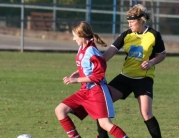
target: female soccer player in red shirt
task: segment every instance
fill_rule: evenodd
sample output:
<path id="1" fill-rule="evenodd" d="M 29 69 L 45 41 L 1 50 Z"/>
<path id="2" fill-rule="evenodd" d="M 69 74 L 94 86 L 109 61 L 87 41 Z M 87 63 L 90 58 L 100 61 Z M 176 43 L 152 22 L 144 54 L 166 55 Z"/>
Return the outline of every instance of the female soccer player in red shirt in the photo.
<path id="1" fill-rule="evenodd" d="M 78 133 L 74 124 L 67 114 L 72 112 L 76 115 L 82 120 L 88 113 L 93 119 L 98 120 L 101 127 L 107 131 L 116 138 L 127 138 L 127 137 L 124 131 L 116 125 L 112 124 L 110 118 L 114 118 L 114 110 L 113 103 L 107 84 L 105 77 L 106 66 L 106 62 L 104 58 L 97 48 L 95 42 L 103 46 L 107 45 L 102 41 L 98 35 L 93 33 L 90 25 L 86 22 L 81 22 L 74 26 L 72 30 L 73 36 L 73 40 L 79 45 L 79 49 L 76 58 L 76 63 L 78 70 L 69 77 L 63 77 L 64 84 L 81 83 L 81 86 L 80 90 L 76 92 L 64 100 L 56 107 L 55 112 L 57 117 L 63 128 L 66 132 L 69 138 L 82 138 Z M 77 112 L 75 111 L 84 111 L 82 112 Z"/>

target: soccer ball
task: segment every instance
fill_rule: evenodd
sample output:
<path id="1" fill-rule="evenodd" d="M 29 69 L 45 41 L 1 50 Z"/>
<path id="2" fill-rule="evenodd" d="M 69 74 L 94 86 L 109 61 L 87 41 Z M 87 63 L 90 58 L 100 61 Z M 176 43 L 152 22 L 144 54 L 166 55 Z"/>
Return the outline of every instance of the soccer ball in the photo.
<path id="1" fill-rule="evenodd" d="M 18 138 L 32 138 L 32 136 L 28 134 L 22 134 L 17 137 Z"/>

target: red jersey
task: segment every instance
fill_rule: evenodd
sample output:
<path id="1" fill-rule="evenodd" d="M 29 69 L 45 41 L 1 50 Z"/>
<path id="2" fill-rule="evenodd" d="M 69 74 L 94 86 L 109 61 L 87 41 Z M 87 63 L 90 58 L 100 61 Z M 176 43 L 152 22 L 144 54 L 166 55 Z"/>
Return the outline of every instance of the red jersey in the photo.
<path id="1" fill-rule="evenodd" d="M 93 82 L 81 83 L 81 89 L 70 96 L 63 101 L 63 103 L 67 105 L 72 109 L 74 114 L 81 119 L 85 118 L 88 114 L 94 119 L 104 118 L 109 117 L 114 117 L 114 108 L 113 103 L 107 84 L 105 77 L 105 72 L 107 67 L 105 59 L 95 45 L 95 44 L 92 38 L 91 40 L 85 48 L 81 47 L 80 46 L 76 57 L 76 62 L 79 73 L 79 77 L 89 77 L 89 79 Z"/>
<path id="2" fill-rule="evenodd" d="M 104 58 L 100 52 L 95 45 L 94 40 L 93 42 L 93 38 L 84 49 L 81 45 L 81 48 L 80 46 L 76 57 L 76 64 L 78 68 L 79 74 L 80 77 L 84 77 L 88 76 L 91 81 L 93 81 L 94 82 L 86 83 L 82 83 L 82 84 L 81 88 L 86 89 L 90 89 L 96 85 L 97 84 L 102 83 L 106 83 L 105 74 L 106 69 L 107 67 L 106 62 Z"/>

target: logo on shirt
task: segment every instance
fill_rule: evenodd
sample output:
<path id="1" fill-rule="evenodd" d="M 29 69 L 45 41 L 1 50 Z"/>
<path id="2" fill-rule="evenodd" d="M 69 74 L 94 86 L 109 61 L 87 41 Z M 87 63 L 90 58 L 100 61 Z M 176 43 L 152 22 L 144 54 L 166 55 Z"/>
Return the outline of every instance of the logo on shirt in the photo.
<path id="1" fill-rule="evenodd" d="M 143 58 L 143 48 L 144 47 L 140 46 L 131 45 L 128 55 L 129 57 L 142 58 Z"/>
<path id="2" fill-rule="evenodd" d="M 79 66 L 80 66 L 80 61 L 76 61 L 76 65 Z"/>
<path id="3" fill-rule="evenodd" d="M 81 54 L 80 52 L 79 59 L 80 60 L 81 60 L 83 56 L 82 52 Z"/>

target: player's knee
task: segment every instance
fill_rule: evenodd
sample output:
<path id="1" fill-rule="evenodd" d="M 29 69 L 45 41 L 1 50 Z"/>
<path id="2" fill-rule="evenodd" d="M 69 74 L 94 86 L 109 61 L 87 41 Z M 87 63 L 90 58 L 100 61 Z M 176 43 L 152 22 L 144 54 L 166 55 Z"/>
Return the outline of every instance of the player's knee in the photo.
<path id="1" fill-rule="evenodd" d="M 58 105 L 55 109 L 55 114 L 57 115 L 60 111 L 59 107 Z"/>
<path id="2" fill-rule="evenodd" d="M 99 120 L 99 124 L 101 128 L 109 132 L 111 128 L 113 125 L 113 124 L 108 121 L 104 120 L 100 121 Z"/>
<path id="3" fill-rule="evenodd" d="M 65 111 L 65 107 L 60 103 L 55 109 L 55 114 L 58 115 L 61 113 L 63 113 Z"/>
<path id="4" fill-rule="evenodd" d="M 153 116 L 152 112 L 146 111 L 142 111 L 141 114 L 145 121 L 146 120 L 147 120 L 151 118 L 152 116 L 153 118 Z"/>

